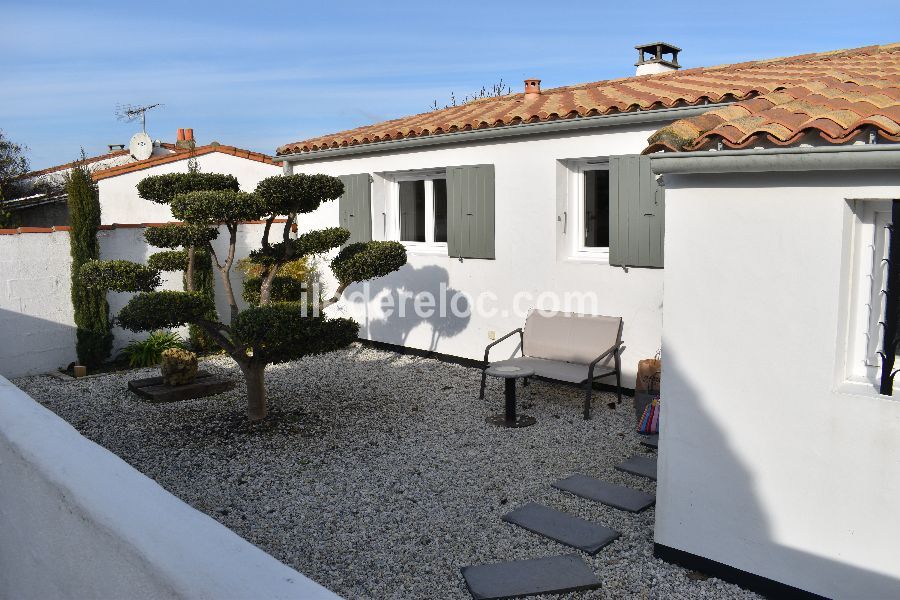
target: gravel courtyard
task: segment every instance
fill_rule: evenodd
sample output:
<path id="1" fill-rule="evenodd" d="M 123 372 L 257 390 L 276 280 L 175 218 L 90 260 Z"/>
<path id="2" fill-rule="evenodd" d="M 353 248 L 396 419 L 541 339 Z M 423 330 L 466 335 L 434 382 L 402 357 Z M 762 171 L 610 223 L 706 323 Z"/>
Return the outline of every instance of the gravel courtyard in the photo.
<path id="1" fill-rule="evenodd" d="M 459 570 L 462 566 L 577 552 L 502 521 L 500 516 L 529 501 L 539 502 L 622 531 L 622 537 L 593 557 L 583 555 L 604 583 L 602 589 L 552 598 L 758 598 L 751 593 L 652 558 L 654 508 L 635 516 L 552 489 L 549 483 L 577 472 L 652 492 L 654 482 L 616 471 L 613 466 L 640 449 L 628 397 L 615 411 L 604 407 L 615 396 L 596 393 L 594 420 L 581 420 L 581 393 L 569 387 L 537 382 L 520 395 L 520 406 L 538 422 L 528 429 L 508 430 L 486 425 L 485 415 L 502 411 L 502 382 L 491 381 L 486 401 L 478 401 L 479 371 L 440 362 L 356 346 L 343 351 L 268 368 L 267 373 L 270 407 L 279 418 L 276 425 L 248 430 L 243 415 L 243 385 L 222 396 L 162 405 L 148 404 L 127 391 L 127 380 L 155 374 L 149 369 L 64 381 L 49 376 L 18 379 L 15 383 L 88 437 L 112 451 L 176 495 L 281 560 L 348 599 L 470 599 Z M 215 357 L 201 367 L 240 380 L 240 374 L 229 359 Z"/>

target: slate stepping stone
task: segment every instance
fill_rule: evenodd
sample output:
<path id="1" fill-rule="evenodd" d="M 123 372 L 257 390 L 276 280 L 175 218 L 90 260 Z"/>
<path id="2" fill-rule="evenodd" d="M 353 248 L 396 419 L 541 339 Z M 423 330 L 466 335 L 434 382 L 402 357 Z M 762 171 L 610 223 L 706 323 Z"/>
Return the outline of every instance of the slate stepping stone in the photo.
<path id="1" fill-rule="evenodd" d="M 638 490 L 605 482 L 595 478 L 580 474 L 575 474 L 567 478 L 558 481 L 552 484 L 553 487 L 619 509 L 636 513 L 642 511 L 655 503 L 655 496 Z"/>
<path id="2" fill-rule="evenodd" d="M 649 478 L 655 481 L 657 477 L 657 459 L 654 457 L 648 457 L 636 454 L 631 457 L 621 464 L 614 467 L 618 470 Z"/>
<path id="3" fill-rule="evenodd" d="M 642 436 L 641 444 L 649 448 L 658 449 L 658 434 L 653 434 L 655 435 Z"/>
<path id="4" fill-rule="evenodd" d="M 537 503 L 529 503 L 503 516 L 504 521 L 518 525 L 530 531 L 583 551 L 592 555 L 619 537 L 621 533 L 603 526 Z"/>
<path id="5" fill-rule="evenodd" d="M 601 583 L 592 570 L 577 553 L 568 555 L 464 567 L 461 571 L 470 592 L 475 600 L 495 600 L 547 593 L 564 593 L 599 588 Z"/>

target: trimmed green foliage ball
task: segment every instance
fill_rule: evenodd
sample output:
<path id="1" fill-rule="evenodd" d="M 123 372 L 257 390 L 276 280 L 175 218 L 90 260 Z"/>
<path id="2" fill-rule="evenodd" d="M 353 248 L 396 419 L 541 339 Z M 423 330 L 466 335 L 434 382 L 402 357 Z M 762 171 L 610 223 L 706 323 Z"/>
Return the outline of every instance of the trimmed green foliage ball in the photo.
<path id="1" fill-rule="evenodd" d="M 295 239 L 273 244 L 268 248 L 263 247 L 250 253 L 249 259 L 256 264 L 271 264 L 285 255 L 286 249 L 290 250 L 289 256 L 293 260 L 311 255 L 325 253 L 344 244 L 349 238 L 350 234 L 348 230 L 338 227 L 311 231 L 300 235 Z"/>
<path id="2" fill-rule="evenodd" d="M 161 248 L 176 248 L 192 246 L 204 246 L 209 242 L 217 238 L 220 230 L 216 227 L 210 227 L 203 225 L 179 224 L 167 224 L 145 228 L 144 235 L 145 239 L 150 245 Z"/>
<path id="3" fill-rule="evenodd" d="M 239 181 L 232 175 L 194 172 L 196 173 L 176 173 L 146 177 L 137 184 L 137 189 L 140 197 L 161 204 L 168 204 L 174 199 L 176 195 L 201 190 L 224 190 L 239 191 Z"/>
<path id="4" fill-rule="evenodd" d="M 178 219 L 193 224 L 206 224 L 229 223 L 257 220 L 267 213 L 262 207 L 258 197 L 254 194 L 229 190 L 222 191 L 195 191 L 176 195 L 170 204 L 173 215 Z"/>
<path id="5" fill-rule="evenodd" d="M 301 301 L 304 290 L 304 282 L 294 277 L 286 276 L 275 276 L 272 282 L 270 300 L 273 302 L 297 302 Z M 258 306 L 260 302 L 262 278 L 258 277 L 249 277 L 244 282 L 244 286 L 242 294 L 243 299 L 249 304 L 253 306 Z"/>
<path id="6" fill-rule="evenodd" d="M 344 188 L 343 184 L 339 178 L 318 174 L 313 175 L 301 174 L 272 176 L 262 180 L 257 186 L 255 192 L 261 199 L 267 213 L 272 214 L 286 215 L 292 213 L 308 213 L 317 209 L 322 202 L 338 198 L 343 194 Z"/>
<path id="7" fill-rule="evenodd" d="M 157 269 L 140 264 L 125 260 L 90 260 L 82 266 L 80 272 L 80 283 L 90 288 L 120 292 L 132 292 L 151 291 L 160 284 L 160 274 Z"/>
<path id="8" fill-rule="evenodd" d="M 406 249 L 401 243 L 393 241 L 372 241 L 351 244 L 343 248 L 331 262 L 331 267 L 340 284 L 347 285 L 353 282 L 360 282 L 384 276 L 401 268 L 407 261 Z"/>
<path id="9" fill-rule="evenodd" d="M 172 328 L 205 319 L 214 307 L 208 296 L 201 292 L 169 291 L 154 291 L 141 293 L 133 297 L 118 314 L 116 321 L 121 327 L 133 331 L 141 331 Z"/>
<path id="10" fill-rule="evenodd" d="M 148 258 L 148 266 L 161 271 L 183 271 L 187 269 L 188 261 L 188 250 L 168 250 L 155 253 Z M 212 261 L 209 253 L 201 250 L 195 250 L 194 255 L 194 265 L 195 269 L 204 271 L 212 269 Z"/>
<path id="11" fill-rule="evenodd" d="M 238 342 L 252 348 L 254 359 L 261 359 L 268 363 L 278 363 L 298 359 L 308 355 L 329 352 L 348 346 L 357 339 L 359 325 L 353 320 L 342 318 L 332 319 L 308 316 L 308 310 L 298 303 L 273 303 L 265 306 L 249 308 L 239 314 L 232 326 L 232 334 Z"/>

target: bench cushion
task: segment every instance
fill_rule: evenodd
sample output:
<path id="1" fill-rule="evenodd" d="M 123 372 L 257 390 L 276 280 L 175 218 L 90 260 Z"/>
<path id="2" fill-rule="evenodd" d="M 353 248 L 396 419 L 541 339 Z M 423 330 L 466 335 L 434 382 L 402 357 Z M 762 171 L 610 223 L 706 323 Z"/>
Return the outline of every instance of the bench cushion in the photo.
<path id="1" fill-rule="evenodd" d="M 491 363 L 490 367 L 508 365 L 532 369 L 535 375 L 551 379 L 573 383 L 582 383 L 588 378 L 588 366 L 586 365 L 529 357 L 518 357 L 510 359 Z M 610 372 L 614 371 L 614 360 L 611 356 L 608 360 L 604 360 L 595 367 L 595 377 L 602 375 L 605 371 Z"/>
<path id="2" fill-rule="evenodd" d="M 535 310 L 529 313 L 524 330 L 524 347 L 523 354 L 528 357 L 582 364 L 587 365 L 620 340 L 622 318 L 557 312 L 552 313 Z"/>

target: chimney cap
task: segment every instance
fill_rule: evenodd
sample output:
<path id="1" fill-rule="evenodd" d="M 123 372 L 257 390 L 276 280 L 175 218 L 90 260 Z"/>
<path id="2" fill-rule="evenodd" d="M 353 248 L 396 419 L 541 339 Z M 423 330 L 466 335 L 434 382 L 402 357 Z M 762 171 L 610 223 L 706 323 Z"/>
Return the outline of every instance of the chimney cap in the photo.
<path id="1" fill-rule="evenodd" d="M 524 80 L 525 90 L 525 96 L 533 96 L 541 94 L 541 79 L 533 78 L 527 78 Z"/>
<path id="2" fill-rule="evenodd" d="M 672 44 L 665 42 L 658 41 L 634 46 L 638 51 L 638 61 L 634 66 L 640 66 L 644 64 L 649 64 L 656 63 L 670 67 L 673 69 L 679 69 L 681 68 L 678 62 L 678 54 L 682 49 Z M 671 55 L 671 59 L 662 58 L 667 54 Z M 647 58 L 648 53 L 651 57 Z"/>

